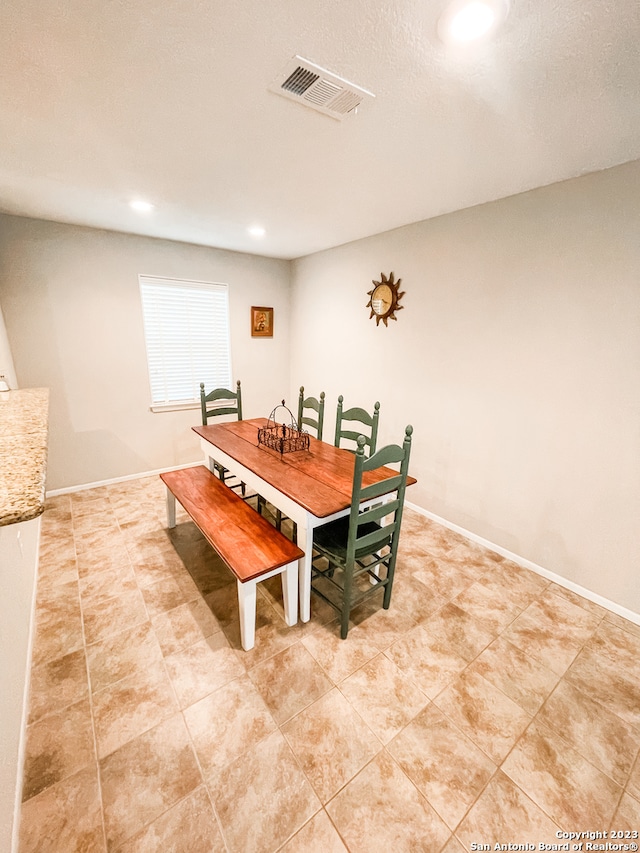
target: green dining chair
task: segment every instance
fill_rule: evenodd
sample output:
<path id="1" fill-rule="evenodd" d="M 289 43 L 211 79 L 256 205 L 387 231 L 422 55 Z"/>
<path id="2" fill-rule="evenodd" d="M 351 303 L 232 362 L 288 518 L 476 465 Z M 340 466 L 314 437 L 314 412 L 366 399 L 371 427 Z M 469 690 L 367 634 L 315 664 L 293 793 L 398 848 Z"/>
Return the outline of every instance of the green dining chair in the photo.
<path id="1" fill-rule="evenodd" d="M 376 450 L 380 403 L 376 402 L 374 406 L 374 412 L 371 416 L 367 411 L 359 407 L 353 407 L 347 410 L 343 409 L 343 398 L 341 394 L 338 399 L 334 445 L 338 447 L 342 447 L 344 439 L 356 442 L 359 436 L 364 435 L 367 449 L 366 456 L 372 456 Z M 356 427 L 352 427 L 352 423 L 357 423 Z"/>
<path id="2" fill-rule="evenodd" d="M 370 597 L 383 591 L 382 608 L 388 609 L 390 604 L 401 526 L 413 428 L 407 425 L 403 445 L 387 445 L 367 459 L 365 453 L 366 438 L 362 435 L 357 439 L 350 515 L 318 527 L 313 531 L 313 554 L 311 576 L 311 590 L 338 611 L 341 617 L 341 639 L 347 638 L 351 610 Z M 397 462 L 400 466 L 397 475 L 368 486 L 363 486 L 363 474 Z M 375 501 L 384 495 L 384 502 Z"/>
<path id="3" fill-rule="evenodd" d="M 315 430 L 317 439 L 322 441 L 324 415 L 325 391 L 321 392 L 319 399 L 314 397 L 304 397 L 304 386 L 300 386 L 298 406 L 298 426 L 301 430 L 304 425 L 312 427 Z M 305 414 L 306 410 L 317 413 L 314 415 L 310 414 Z"/>
<path id="4" fill-rule="evenodd" d="M 241 383 L 238 379 L 235 392 L 224 388 L 217 388 L 206 394 L 204 383 L 200 383 L 200 388 L 202 424 L 207 425 L 210 419 L 224 415 L 236 415 L 238 420 L 242 420 L 242 402 Z M 218 475 L 220 479 L 233 489 L 239 491 L 242 497 L 246 498 L 246 485 L 233 476 L 229 470 L 215 460 L 210 459 L 210 470 Z M 257 498 L 259 508 L 261 503 L 260 496 L 250 495 Z"/>

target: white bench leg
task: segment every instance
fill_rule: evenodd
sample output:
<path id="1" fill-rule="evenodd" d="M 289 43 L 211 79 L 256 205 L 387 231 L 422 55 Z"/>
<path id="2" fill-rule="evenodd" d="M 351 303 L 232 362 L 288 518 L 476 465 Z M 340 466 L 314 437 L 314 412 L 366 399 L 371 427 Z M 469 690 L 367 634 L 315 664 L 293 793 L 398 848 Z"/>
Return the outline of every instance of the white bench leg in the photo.
<path id="1" fill-rule="evenodd" d="M 167 522 L 169 528 L 176 528 L 176 502 L 175 497 L 171 491 L 167 488 L 166 502 L 167 512 Z"/>
<path id="2" fill-rule="evenodd" d="M 285 621 L 288 626 L 296 625 L 298 616 L 297 612 L 298 594 L 298 563 L 295 561 L 287 565 L 282 572 L 282 585 L 284 605 Z"/>
<path id="3" fill-rule="evenodd" d="M 245 651 L 253 649 L 255 641 L 256 605 L 256 599 L 257 581 L 248 581 L 243 583 L 237 580 L 240 626 L 241 642 L 242 646 Z"/>

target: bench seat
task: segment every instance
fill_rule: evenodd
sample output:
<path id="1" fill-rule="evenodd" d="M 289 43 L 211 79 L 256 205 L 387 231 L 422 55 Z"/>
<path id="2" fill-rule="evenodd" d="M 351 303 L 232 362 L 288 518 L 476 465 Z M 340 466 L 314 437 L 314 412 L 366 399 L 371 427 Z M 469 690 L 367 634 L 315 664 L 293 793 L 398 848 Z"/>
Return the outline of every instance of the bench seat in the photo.
<path id="1" fill-rule="evenodd" d="M 167 511 L 169 528 L 176 527 L 175 502 L 177 500 L 235 576 L 237 580 L 242 647 L 246 650 L 252 648 L 255 640 L 256 587 L 258 582 L 282 573 L 285 620 L 289 626 L 297 623 L 298 560 L 305 555 L 302 550 L 277 530 L 264 518 L 203 465 L 159 474 L 167 489 Z"/>

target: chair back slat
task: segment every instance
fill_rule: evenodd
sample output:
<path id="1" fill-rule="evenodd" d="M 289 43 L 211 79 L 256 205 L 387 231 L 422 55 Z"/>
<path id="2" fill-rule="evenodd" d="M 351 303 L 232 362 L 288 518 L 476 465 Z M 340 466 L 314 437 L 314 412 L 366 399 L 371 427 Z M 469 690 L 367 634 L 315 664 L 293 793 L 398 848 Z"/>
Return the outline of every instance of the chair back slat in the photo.
<path id="1" fill-rule="evenodd" d="M 341 439 L 350 440 L 356 442 L 359 436 L 363 434 L 361 430 L 341 430 Z"/>
<path id="2" fill-rule="evenodd" d="M 373 422 L 373 416 L 371 415 L 364 409 L 359 407 L 354 407 L 342 411 L 342 421 L 358 421 L 368 426 L 372 426 Z"/>
<path id="3" fill-rule="evenodd" d="M 401 483 L 401 477 L 399 474 L 398 477 L 390 478 L 386 480 L 361 488 L 360 497 L 360 501 L 361 503 L 389 493 L 397 490 Z"/>
<path id="4" fill-rule="evenodd" d="M 397 463 L 403 460 L 405 453 L 404 449 L 397 445 L 387 445 L 379 450 L 378 452 L 373 454 L 363 462 L 363 471 L 367 471 Z"/>
<path id="5" fill-rule="evenodd" d="M 399 506 L 399 502 L 396 497 L 394 500 L 389 500 L 367 509 L 360 513 L 358 521 L 358 526 L 379 520 L 379 519 L 395 513 Z"/>
<path id="6" fill-rule="evenodd" d="M 320 403 L 318 399 L 313 397 L 304 398 L 302 402 L 303 408 L 310 408 L 319 413 L 321 407 Z M 303 390 L 301 387 L 301 391 Z"/>
<path id="7" fill-rule="evenodd" d="M 392 538 L 396 525 L 394 523 L 384 527 L 380 527 L 376 530 L 355 539 L 355 555 L 364 550 L 368 552 L 376 551 L 380 548 L 389 543 Z"/>
<path id="8" fill-rule="evenodd" d="M 220 416 L 228 414 L 238 414 L 238 407 L 215 407 L 215 409 L 207 409 L 207 417 Z"/>

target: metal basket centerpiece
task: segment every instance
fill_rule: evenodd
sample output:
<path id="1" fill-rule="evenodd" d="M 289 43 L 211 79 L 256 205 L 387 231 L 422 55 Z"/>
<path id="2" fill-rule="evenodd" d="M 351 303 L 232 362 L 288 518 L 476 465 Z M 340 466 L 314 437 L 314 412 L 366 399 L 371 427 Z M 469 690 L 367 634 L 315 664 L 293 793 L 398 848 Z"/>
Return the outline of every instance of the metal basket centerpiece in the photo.
<path id="1" fill-rule="evenodd" d="M 258 429 L 258 445 L 263 445 L 277 451 L 281 454 L 310 449 L 310 438 L 308 433 L 299 428 L 292 413 L 285 405 L 285 401 L 283 399 L 281 405 L 276 406 L 271 412 L 266 426 Z M 276 422 L 276 413 L 279 409 L 283 409 L 289 414 L 289 424 Z"/>

